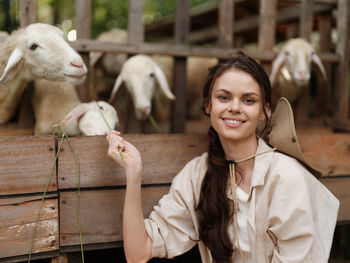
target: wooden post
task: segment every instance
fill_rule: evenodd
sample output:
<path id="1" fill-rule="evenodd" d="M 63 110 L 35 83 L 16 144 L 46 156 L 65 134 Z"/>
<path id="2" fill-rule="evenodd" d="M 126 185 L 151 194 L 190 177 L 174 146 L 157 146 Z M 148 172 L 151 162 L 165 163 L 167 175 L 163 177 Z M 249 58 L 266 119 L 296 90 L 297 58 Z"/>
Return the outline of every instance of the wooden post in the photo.
<path id="1" fill-rule="evenodd" d="M 21 27 L 25 27 L 30 24 L 35 22 L 36 20 L 36 0 L 21 0 L 23 1 L 19 1 L 20 13 L 20 25 Z"/>
<path id="2" fill-rule="evenodd" d="M 300 16 L 299 31 L 299 36 L 309 41 L 310 41 L 310 38 L 312 30 L 312 12 L 313 0 L 301 0 Z"/>
<path id="3" fill-rule="evenodd" d="M 313 0 L 301 0 L 300 16 L 299 29 L 299 36 L 309 41 L 310 41 L 312 29 L 312 4 Z M 303 88 L 302 93 L 298 102 L 296 106 L 295 113 L 295 117 L 297 125 L 303 125 L 307 124 L 309 118 L 310 92 L 310 85 L 308 85 Z"/>
<path id="4" fill-rule="evenodd" d="M 259 21 L 259 32 L 258 47 L 259 51 L 271 51 L 275 43 L 276 20 L 277 0 L 272 0 L 268 1 L 260 0 Z M 270 74 L 271 68 L 271 63 L 262 63 L 262 65 L 268 74 Z"/>
<path id="5" fill-rule="evenodd" d="M 317 83 L 317 109 L 322 117 L 326 118 L 328 112 L 332 107 L 331 105 L 332 103 L 330 99 L 331 97 L 331 67 L 330 63 L 323 62 L 326 72 L 327 76 L 327 80 L 324 80 L 320 73 L 318 74 Z M 326 14 L 318 16 L 318 30 L 320 34 L 319 48 L 319 52 L 330 52 L 333 50 L 331 37 L 332 21 L 331 14 Z"/>
<path id="6" fill-rule="evenodd" d="M 174 92 L 176 99 L 174 103 L 172 103 L 171 118 L 171 133 L 178 133 L 185 132 L 186 128 L 186 98 L 187 82 L 186 65 L 187 57 L 175 57 L 174 72 Z M 176 11 L 175 34 L 175 43 L 181 45 L 187 44 L 188 40 L 190 25 L 190 16 L 189 12 L 190 8 L 190 0 L 177 0 L 176 3 Z"/>
<path id="7" fill-rule="evenodd" d="M 19 111 L 18 124 L 18 128 L 23 129 L 29 128 L 33 128 L 34 124 L 34 115 L 31 102 L 32 101 L 32 97 L 34 90 L 34 86 L 33 82 L 29 82 L 21 97 L 21 102 Z M 32 23 L 36 22 L 36 0 L 23 0 L 19 2 L 20 6 L 20 27 L 25 27 Z"/>
<path id="8" fill-rule="evenodd" d="M 142 20 L 143 14 L 144 1 L 142 0 L 129 0 L 128 3 L 128 42 L 131 44 L 140 44 L 144 42 L 144 29 Z"/>
<path id="9" fill-rule="evenodd" d="M 218 15 L 219 19 L 218 23 L 219 27 L 219 32 L 218 41 L 220 46 L 228 47 L 232 47 L 234 38 L 233 31 L 234 33 L 234 1 L 230 0 L 220 0 L 219 3 L 219 13 Z"/>
<path id="10" fill-rule="evenodd" d="M 338 20 L 337 23 L 338 39 L 337 43 L 336 50 L 340 57 L 340 60 L 338 64 L 336 69 L 335 82 L 334 99 L 333 103 L 334 111 L 334 121 L 339 127 L 343 123 L 345 124 L 348 120 L 349 115 L 348 110 L 349 105 L 348 96 L 348 83 L 350 46 L 349 40 L 350 20 L 350 2 L 347 0 L 338 0 L 338 5 L 337 16 Z M 348 125 L 348 129 L 350 126 Z"/>
<path id="11" fill-rule="evenodd" d="M 77 39 L 90 39 L 91 33 L 91 0 L 76 0 L 76 21 Z M 76 87 L 77 91 L 79 97 L 82 102 L 87 102 L 91 99 L 89 83 L 90 78 L 90 74 L 88 70 L 88 72 L 85 81 L 80 85 Z M 80 53 L 87 67 L 89 66 L 89 52 L 82 52 Z"/>

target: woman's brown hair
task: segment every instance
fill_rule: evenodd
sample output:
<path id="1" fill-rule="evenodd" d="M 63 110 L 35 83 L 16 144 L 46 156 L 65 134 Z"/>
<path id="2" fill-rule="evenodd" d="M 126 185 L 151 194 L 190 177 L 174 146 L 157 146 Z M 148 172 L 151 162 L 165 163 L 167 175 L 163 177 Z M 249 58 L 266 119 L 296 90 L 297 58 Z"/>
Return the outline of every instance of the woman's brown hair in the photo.
<path id="1" fill-rule="evenodd" d="M 234 249 L 229 237 L 228 230 L 233 214 L 233 207 L 232 200 L 227 197 L 227 193 L 229 169 L 221 143 L 218 135 L 214 128 L 210 127 L 208 132 L 209 138 L 209 144 L 207 164 L 207 171 L 202 183 L 199 202 L 196 211 L 199 223 L 199 238 L 210 250 L 213 258 L 216 263 L 227 262 L 231 262 Z M 265 115 L 265 127 L 263 131 L 266 129 L 268 122 L 268 115 L 264 106 L 271 103 L 271 89 L 269 79 L 264 70 L 257 62 L 242 52 L 238 51 L 228 58 L 222 60 L 215 66 L 209 69 L 209 73 L 202 92 L 203 100 L 203 109 L 206 114 L 210 114 L 205 110 L 211 108 L 211 96 L 214 84 L 217 78 L 228 70 L 241 70 L 251 75 L 259 85 L 261 89 L 263 110 Z"/>

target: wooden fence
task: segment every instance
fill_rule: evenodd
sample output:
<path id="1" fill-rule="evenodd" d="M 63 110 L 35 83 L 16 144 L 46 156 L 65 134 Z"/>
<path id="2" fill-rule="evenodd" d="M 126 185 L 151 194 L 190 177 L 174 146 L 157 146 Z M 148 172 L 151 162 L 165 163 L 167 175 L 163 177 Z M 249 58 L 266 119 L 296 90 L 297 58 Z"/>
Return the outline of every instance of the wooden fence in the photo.
<path id="1" fill-rule="evenodd" d="M 16 262 L 26 260 L 29 250 L 42 196 L 53 165 L 60 138 L 45 136 L 9 136 L 0 138 L 0 262 Z M 107 143 L 104 136 L 70 138 L 80 162 L 81 194 L 80 208 L 83 243 L 85 250 L 118 247 L 122 245 L 122 215 L 125 190 L 125 177 L 122 169 L 107 156 Z M 50 258 L 66 252 L 80 251 L 79 233 L 77 224 L 78 176 L 78 167 L 72 151 L 65 140 L 58 157 L 53 175 L 48 185 L 48 190 L 43 206 L 35 238 L 33 259 L 46 257 Z M 144 215 L 147 216 L 160 197 L 167 192 L 172 179 L 188 161 L 206 151 L 206 134 L 157 134 L 149 135 L 135 134 L 124 137 L 137 146 L 143 158 L 143 171 L 142 188 Z M 301 133 L 300 141 L 307 158 L 316 166 L 326 171 L 326 175 L 319 180 L 341 201 L 338 222 L 348 222 L 350 218 L 350 195 L 348 190 L 350 186 L 350 175 L 349 152 L 350 134 L 327 134 L 310 136 L 310 133 Z"/>
<path id="2" fill-rule="evenodd" d="M 334 78 L 328 78 L 334 81 L 328 85 L 322 84 L 318 93 L 319 101 L 329 101 L 331 97 L 331 86 L 334 86 L 332 103 L 333 119 L 331 125 L 339 130 L 350 131 L 348 82 L 349 62 L 349 39 L 350 3 L 346 0 L 300 0 L 300 6 L 278 11 L 277 6 L 278 0 L 260 1 L 260 10 L 258 15 L 234 22 L 235 1 L 229 0 L 219 0 L 218 5 L 218 25 L 198 32 L 190 32 L 190 0 L 178 0 L 174 25 L 174 44 L 146 43 L 144 39 L 145 31 L 142 19 L 144 1 L 128 0 L 128 32 L 129 40 L 127 44 L 121 44 L 105 42 L 100 42 L 90 39 L 91 31 L 91 0 L 75 0 L 77 40 L 70 43 L 83 57 L 88 64 L 88 54 L 92 51 L 97 51 L 134 54 L 138 53 L 171 55 L 175 57 L 174 79 L 173 88 L 177 99 L 173 104 L 171 119 L 171 132 L 184 132 L 186 123 L 186 56 L 210 56 L 222 58 L 231 53 L 235 43 L 234 34 L 252 28 L 258 28 L 258 51 L 245 50 L 246 53 L 259 60 L 264 64 L 265 68 L 269 71 L 269 66 L 276 54 L 272 49 L 275 44 L 276 27 L 281 23 L 298 20 L 299 22 L 298 36 L 310 39 L 313 22 L 317 13 L 318 28 L 321 39 L 321 51 L 319 55 L 325 64 L 335 63 L 336 67 Z M 21 27 L 36 21 L 36 0 L 31 0 L 20 1 L 21 16 Z M 220 44 L 211 47 L 188 46 L 189 39 L 202 37 L 215 34 Z M 331 53 L 329 45 L 330 40 L 331 20 L 330 16 L 332 12 L 336 12 L 338 38 L 335 53 Z M 90 100 L 88 77 L 83 85 L 78 88 L 79 97 L 84 101 Z M 308 110 L 308 91 L 306 91 L 302 109 Z M 299 114 L 304 117 L 308 114 Z M 24 115 L 28 111 L 24 110 Z"/>

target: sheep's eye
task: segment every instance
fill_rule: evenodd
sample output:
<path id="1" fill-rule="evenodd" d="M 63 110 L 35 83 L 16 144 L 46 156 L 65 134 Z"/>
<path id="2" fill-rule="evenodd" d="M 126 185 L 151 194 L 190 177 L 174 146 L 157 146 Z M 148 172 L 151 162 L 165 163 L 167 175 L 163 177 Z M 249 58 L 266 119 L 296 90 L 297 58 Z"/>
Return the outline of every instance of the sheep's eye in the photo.
<path id="1" fill-rule="evenodd" d="M 290 52 L 289 51 L 285 51 L 285 55 L 288 56 L 290 55 Z"/>
<path id="2" fill-rule="evenodd" d="M 101 106 L 98 107 L 100 108 L 98 109 L 103 110 L 103 107 Z"/>
<path id="3" fill-rule="evenodd" d="M 32 44 L 30 47 L 30 50 L 35 50 L 38 46 L 38 44 L 34 44 L 36 43 Z"/>
<path id="4" fill-rule="evenodd" d="M 149 75 L 151 78 L 154 77 L 154 73 L 152 71 Z"/>

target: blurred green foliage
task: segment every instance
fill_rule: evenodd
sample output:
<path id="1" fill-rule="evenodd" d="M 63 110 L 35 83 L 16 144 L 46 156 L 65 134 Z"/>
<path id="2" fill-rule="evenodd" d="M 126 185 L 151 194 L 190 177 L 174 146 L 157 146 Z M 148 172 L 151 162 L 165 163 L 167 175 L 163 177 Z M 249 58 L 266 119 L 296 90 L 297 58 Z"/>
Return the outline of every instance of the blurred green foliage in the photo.
<path id="1" fill-rule="evenodd" d="M 92 5 L 91 34 L 91 38 L 95 38 L 102 32 L 115 27 L 122 28 L 127 28 L 128 18 L 128 0 L 91 0 Z M 52 24 L 60 26 L 66 33 L 75 28 L 75 1 L 69 0 L 37 0 L 37 21 L 40 22 Z M 175 5 L 176 1 L 172 0 L 144 0 L 144 11 L 143 20 L 144 24 L 149 24 L 153 22 L 161 20 L 165 17 L 175 14 Z M 0 30 L 10 32 L 19 27 L 19 0 L 0 0 Z M 190 0 L 191 8 L 207 2 L 216 2 L 219 0 Z"/>

